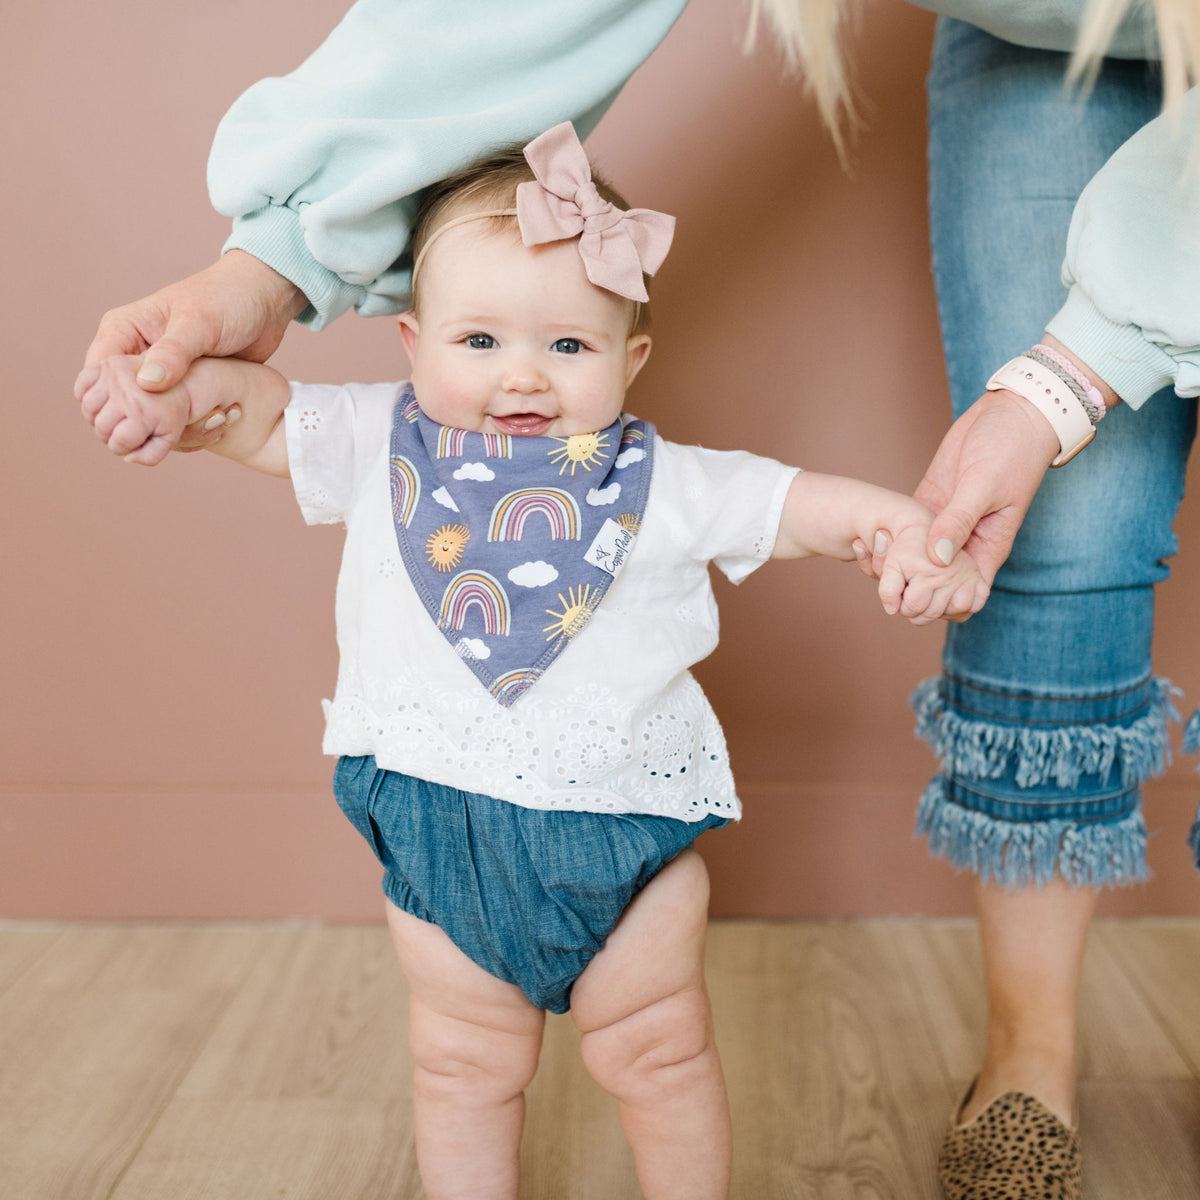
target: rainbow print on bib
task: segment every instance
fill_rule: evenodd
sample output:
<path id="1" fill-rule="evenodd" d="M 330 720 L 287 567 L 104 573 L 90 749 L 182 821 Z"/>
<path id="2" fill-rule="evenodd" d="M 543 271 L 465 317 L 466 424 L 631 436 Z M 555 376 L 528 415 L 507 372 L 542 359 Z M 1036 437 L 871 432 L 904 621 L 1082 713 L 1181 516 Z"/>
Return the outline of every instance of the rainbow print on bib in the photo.
<path id="1" fill-rule="evenodd" d="M 652 475 L 654 429 L 648 424 L 624 415 L 608 429 L 560 437 L 523 437 L 482 433 L 441 426 L 424 415 L 410 384 L 404 384 L 395 404 L 389 459 L 392 510 L 398 545 L 411 583 L 454 654 L 503 707 L 516 703 L 585 630 L 633 548 L 642 521 Z"/>
<path id="2" fill-rule="evenodd" d="M 533 516 L 545 519 L 551 540 L 579 539 L 582 524 L 579 507 L 572 495 L 560 488 L 527 488 L 511 492 L 498 501 L 492 513 L 488 529 L 488 541 L 521 541 L 526 522 Z"/>

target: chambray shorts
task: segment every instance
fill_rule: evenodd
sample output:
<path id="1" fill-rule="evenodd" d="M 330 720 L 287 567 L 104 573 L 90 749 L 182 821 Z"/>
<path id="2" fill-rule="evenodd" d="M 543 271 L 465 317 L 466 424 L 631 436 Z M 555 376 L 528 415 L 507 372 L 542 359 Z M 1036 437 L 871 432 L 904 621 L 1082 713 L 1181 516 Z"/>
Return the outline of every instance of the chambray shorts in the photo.
<path id="1" fill-rule="evenodd" d="M 557 1013 L 568 1011 L 572 985 L 605 941 L 631 900 L 661 869 L 705 831 L 729 823 L 716 815 L 694 823 L 660 816 L 536 810 L 378 768 L 373 756 L 340 758 L 333 778 L 340 808 L 368 842 L 384 868 L 383 889 L 388 899 L 403 911 L 439 926 L 466 955 L 490 973 L 519 987 L 535 1006 Z"/>

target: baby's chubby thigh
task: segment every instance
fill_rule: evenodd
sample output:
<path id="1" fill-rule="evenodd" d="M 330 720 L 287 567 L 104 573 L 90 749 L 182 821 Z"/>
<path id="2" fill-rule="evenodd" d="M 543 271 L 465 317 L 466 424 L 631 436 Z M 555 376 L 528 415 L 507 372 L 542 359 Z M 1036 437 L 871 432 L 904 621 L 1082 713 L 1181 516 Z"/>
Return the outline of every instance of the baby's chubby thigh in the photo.
<path id="1" fill-rule="evenodd" d="M 545 1015 L 515 986 L 486 971 L 460 950 L 440 927 L 403 911 L 389 901 L 385 906 L 389 930 L 401 966 L 409 986 L 409 1038 L 419 1090 L 449 1101 L 454 1093 L 469 1093 L 483 1103 L 503 1103 L 524 1090 L 534 1075 L 540 1051 Z"/>
<path id="2" fill-rule="evenodd" d="M 709 887 L 706 869 L 697 852 L 688 848 L 672 860 L 630 903 L 599 953 L 591 961 L 573 986 L 571 1014 L 581 1031 L 581 1057 L 595 1081 L 616 1098 L 622 1127 L 634 1153 L 639 1183 L 646 1200 L 728 1200 L 731 1169 L 731 1124 L 722 1071 L 713 1035 L 711 1010 L 704 983 L 703 960 Z"/>
<path id="3" fill-rule="evenodd" d="M 704 984 L 703 965 L 710 882 L 702 859 L 693 848 L 681 852 L 636 895 L 604 944 L 574 983 L 570 1011 L 583 1036 L 581 1049 L 590 1073 L 605 1089 L 621 1098 L 624 1092 L 650 1086 L 656 1068 L 680 1064 L 703 1055 L 712 1045 L 711 1010 Z"/>

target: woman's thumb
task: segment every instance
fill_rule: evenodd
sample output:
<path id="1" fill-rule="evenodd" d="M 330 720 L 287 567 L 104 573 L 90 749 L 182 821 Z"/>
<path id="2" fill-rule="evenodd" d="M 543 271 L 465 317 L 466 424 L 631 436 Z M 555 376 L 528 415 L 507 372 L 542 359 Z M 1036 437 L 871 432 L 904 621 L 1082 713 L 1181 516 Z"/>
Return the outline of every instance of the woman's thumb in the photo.
<path id="1" fill-rule="evenodd" d="M 961 507 L 948 506 L 937 515 L 930 526 L 927 538 L 927 554 L 931 562 L 947 567 L 967 542 L 980 516 Z"/>
<path id="2" fill-rule="evenodd" d="M 174 386 L 183 378 L 194 360 L 211 352 L 213 347 L 204 343 L 203 331 L 194 325 L 190 328 L 171 321 L 160 338 L 147 348 L 136 377 L 138 384 L 150 392 L 164 391 Z"/>

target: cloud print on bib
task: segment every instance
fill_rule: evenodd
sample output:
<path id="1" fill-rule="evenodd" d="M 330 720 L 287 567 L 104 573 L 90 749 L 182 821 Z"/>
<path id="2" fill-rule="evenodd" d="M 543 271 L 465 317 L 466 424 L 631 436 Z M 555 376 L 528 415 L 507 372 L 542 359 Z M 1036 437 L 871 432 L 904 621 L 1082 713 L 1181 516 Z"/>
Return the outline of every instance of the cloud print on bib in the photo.
<path id="1" fill-rule="evenodd" d="M 393 518 L 399 549 L 414 589 L 461 664 L 471 670 L 500 706 L 513 705 L 581 634 L 606 595 L 614 573 L 613 546 L 625 557 L 632 552 L 648 496 L 653 466 L 654 427 L 625 415 L 607 429 L 564 437 L 502 437 L 437 425 L 422 412 L 410 384 L 405 384 L 397 397 L 390 450 Z M 618 481 L 612 478 L 617 455 L 633 452 Z"/>
<path id="2" fill-rule="evenodd" d="M 552 565 L 541 560 L 525 563 L 511 569 L 508 573 L 509 580 L 522 587 L 533 588 L 544 586 L 552 582 L 558 578 L 558 570 Z"/>
<path id="3" fill-rule="evenodd" d="M 621 484 L 616 481 L 602 488 L 593 488 L 585 495 L 586 503 L 592 506 L 603 506 L 613 504 L 619 497 L 621 493 Z"/>
<path id="4" fill-rule="evenodd" d="M 495 473 L 483 463 L 473 462 L 466 462 L 453 472 L 453 479 L 458 480 L 470 480 L 484 482 L 495 480 Z"/>

